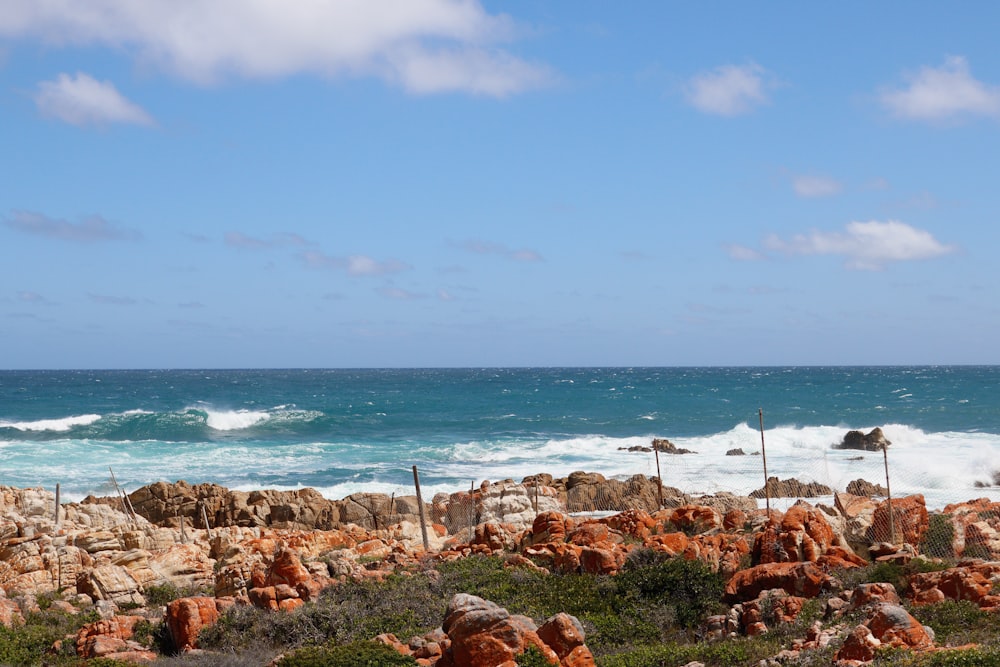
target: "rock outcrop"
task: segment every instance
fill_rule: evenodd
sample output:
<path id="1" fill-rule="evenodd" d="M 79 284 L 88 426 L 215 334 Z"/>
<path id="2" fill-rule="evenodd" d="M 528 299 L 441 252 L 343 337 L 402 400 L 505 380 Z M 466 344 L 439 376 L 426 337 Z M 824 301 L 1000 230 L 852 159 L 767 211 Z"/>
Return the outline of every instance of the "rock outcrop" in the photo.
<path id="1" fill-rule="evenodd" d="M 852 430 L 847 432 L 840 443 L 834 446 L 838 449 L 852 449 L 866 451 L 881 451 L 892 444 L 884 435 L 880 427 L 876 427 L 866 434 L 858 430 Z"/>

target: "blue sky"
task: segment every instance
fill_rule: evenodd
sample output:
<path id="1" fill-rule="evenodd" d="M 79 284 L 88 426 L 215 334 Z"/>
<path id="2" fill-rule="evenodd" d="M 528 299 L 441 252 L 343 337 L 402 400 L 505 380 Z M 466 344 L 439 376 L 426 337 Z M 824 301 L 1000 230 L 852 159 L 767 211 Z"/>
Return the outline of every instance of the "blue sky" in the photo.
<path id="1" fill-rule="evenodd" d="M 1000 363 L 1000 269 L 997 264 L 1000 142 L 1000 4 L 973 1 L 958 12 L 942 3 L 673 3 L 272 0 L 0 0 L 0 368 L 897 364 Z"/>

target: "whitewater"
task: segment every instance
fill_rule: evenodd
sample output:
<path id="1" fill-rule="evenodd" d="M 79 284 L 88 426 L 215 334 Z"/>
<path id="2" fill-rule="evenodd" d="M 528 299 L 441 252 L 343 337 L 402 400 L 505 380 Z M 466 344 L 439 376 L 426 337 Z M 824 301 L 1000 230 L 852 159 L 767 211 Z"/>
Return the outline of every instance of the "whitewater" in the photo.
<path id="1" fill-rule="evenodd" d="M 692 454 L 659 456 L 663 483 L 691 493 L 748 493 L 763 486 L 765 457 L 769 476 L 820 482 L 840 492 L 855 478 L 885 485 L 888 464 L 893 495 L 924 493 L 931 508 L 982 496 L 1000 500 L 1000 367 L 624 368 L 265 370 L 0 371 L 0 485 L 60 488 L 67 500 L 112 493 L 109 468 L 128 491 L 155 481 L 213 482 L 238 490 L 315 488 L 332 500 L 360 491 L 413 494 L 412 466 L 418 466 L 424 495 L 468 489 L 486 480 L 519 479 L 542 471 L 560 477 L 579 469 L 621 479 L 636 474 L 657 475 L 656 458 L 647 449 L 653 438 L 666 438 Z M 886 454 L 836 448 L 848 430 L 868 430 L 880 426 L 892 444 Z"/>

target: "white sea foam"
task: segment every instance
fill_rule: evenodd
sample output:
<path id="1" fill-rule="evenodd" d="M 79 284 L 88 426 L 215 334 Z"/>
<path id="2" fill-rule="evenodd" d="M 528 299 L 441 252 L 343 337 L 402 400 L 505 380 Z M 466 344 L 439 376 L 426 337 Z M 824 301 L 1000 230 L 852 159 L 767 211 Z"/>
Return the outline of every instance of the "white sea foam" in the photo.
<path id="1" fill-rule="evenodd" d="M 246 429 L 269 419 L 269 413 L 261 411 L 237 410 L 239 411 L 218 411 L 210 409 L 206 410 L 207 416 L 206 423 L 210 428 L 221 431 L 241 430 Z"/>
<path id="2" fill-rule="evenodd" d="M 22 431 L 46 431 L 63 432 L 68 431 L 77 426 L 89 425 L 101 419 L 102 415 L 92 414 L 83 415 L 54 419 L 49 419 L 26 422 L 12 422 L 0 421 L 0 427 L 11 428 Z"/>

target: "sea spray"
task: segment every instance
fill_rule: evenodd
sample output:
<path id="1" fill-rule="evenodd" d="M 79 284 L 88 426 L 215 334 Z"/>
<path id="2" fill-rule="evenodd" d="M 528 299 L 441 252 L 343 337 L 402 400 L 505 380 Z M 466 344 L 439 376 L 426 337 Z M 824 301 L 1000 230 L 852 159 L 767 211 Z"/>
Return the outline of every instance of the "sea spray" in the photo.
<path id="1" fill-rule="evenodd" d="M 840 491 L 856 478 L 884 483 L 881 454 L 836 449 L 847 430 L 881 427 L 892 444 L 888 451 L 894 494 L 924 492 L 931 506 L 994 494 L 993 473 L 1000 470 L 1000 369 L 993 367 L 874 368 L 506 369 L 0 372 L 0 484 L 60 488 L 69 500 L 105 491 L 108 465 L 128 489 L 159 480 L 217 483 L 240 489 L 315 487 L 330 498 L 360 491 L 412 494 L 411 465 L 419 465 L 426 494 L 460 490 L 487 479 L 519 478 L 542 471 L 561 477 L 580 469 L 610 476 L 656 475 L 654 456 L 647 450 L 653 437 L 665 437 L 694 454 L 661 456 L 664 483 L 690 492 L 747 494 L 763 485 L 757 410 L 762 404 L 768 416 L 766 435 L 769 474 L 820 482 Z"/>

